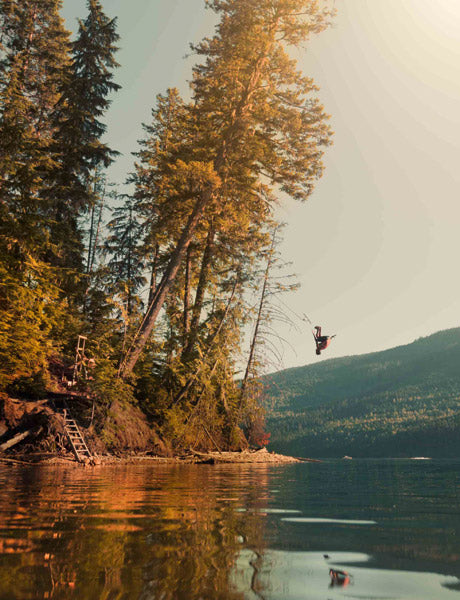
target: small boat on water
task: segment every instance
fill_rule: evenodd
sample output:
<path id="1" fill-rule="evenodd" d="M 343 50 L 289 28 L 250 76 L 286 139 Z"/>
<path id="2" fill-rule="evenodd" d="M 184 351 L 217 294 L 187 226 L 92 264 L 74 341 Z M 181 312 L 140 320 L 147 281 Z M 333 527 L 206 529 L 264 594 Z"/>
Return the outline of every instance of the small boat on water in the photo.
<path id="1" fill-rule="evenodd" d="M 342 459 L 345 460 L 352 460 L 352 457 L 350 456 L 345 455 Z"/>
<path id="2" fill-rule="evenodd" d="M 420 456 L 422 457 L 410 457 L 411 460 L 431 460 L 431 457 L 426 457 Z"/>

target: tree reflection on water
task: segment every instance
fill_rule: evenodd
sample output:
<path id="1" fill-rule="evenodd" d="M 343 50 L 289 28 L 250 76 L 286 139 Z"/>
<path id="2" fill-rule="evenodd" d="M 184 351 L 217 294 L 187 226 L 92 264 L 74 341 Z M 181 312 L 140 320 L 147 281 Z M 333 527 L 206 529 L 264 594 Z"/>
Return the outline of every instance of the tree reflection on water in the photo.
<path id="1" fill-rule="evenodd" d="M 257 598 L 264 598 L 257 575 L 264 552 L 264 517 L 256 511 L 241 512 L 243 506 L 265 507 L 269 472 L 266 466 L 225 468 L 203 466 L 169 467 L 128 466 L 88 469 L 54 467 L 12 468 L 0 472 L 0 599 L 33 598 L 138 599 L 189 600 L 204 598 L 239 600 L 245 595 L 235 587 L 232 571 L 243 548 L 252 552 L 253 558 L 248 566 L 250 585 Z"/>
<path id="2" fill-rule="evenodd" d="M 60 467 L 0 467 L 0 600 L 44 598 L 91 600 L 183 600 L 293 599 L 323 600 L 333 594 L 343 594 L 346 590 L 330 587 L 330 569 L 350 571 L 350 590 L 357 596 L 371 598 L 388 596 L 429 600 L 446 598 L 457 592 L 460 581 L 458 558 L 460 554 L 460 461 L 389 461 L 381 460 L 289 465 L 277 468 L 264 465 L 130 465 L 89 469 Z"/>

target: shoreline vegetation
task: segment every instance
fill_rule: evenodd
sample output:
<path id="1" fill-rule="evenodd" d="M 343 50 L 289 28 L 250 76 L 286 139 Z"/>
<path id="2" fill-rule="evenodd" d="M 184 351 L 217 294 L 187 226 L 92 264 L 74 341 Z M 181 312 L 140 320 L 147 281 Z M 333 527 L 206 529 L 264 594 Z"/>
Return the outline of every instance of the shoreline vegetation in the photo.
<path id="1" fill-rule="evenodd" d="M 162 457 L 183 456 L 191 448 L 219 462 L 225 452 L 245 452 L 268 445 L 260 375 L 281 362 L 283 353 L 275 325 L 289 320 L 280 297 L 298 287 L 279 254 L 282 224 L 277 217 L 277 208 L 287 198 L 307 202 L 324 170 L 323 153 L 331 143 L 332 131 L 314 81 L 299 70 L 292 49 L 304 49 L 311 38 L 328 28 L 334 16 L 333 0 L 204 0 L 204 6 L 215 14 L 215 30 L 190 48 L 196 60 L 189 78 L 189 91 L 183 98 L 176 88 L 157 95 L 134 158 L 134 163 L 124 182 L 109 181 L 108 169 L 119 153 L 105 143 L 107 110 L 120 87 L 116 82 L 118 42 L 117 19 L 106 16 L 102 0 L 87 0 L 86 11 L 74 33 L 67 30 L 61 15 L 62 0 L 34 2 L 4 2 L 0 4 L 0 381 L 0 452 L 12 453 L 20 446 L 30 452 L 72 450 L 81 463 L 93 455 L 151 452 Z"/>
<path id="2" fill-rule="evenodd" d="M 123 437 L 123 433 L 119 430 L 116 454 L 107 452 L 100 436 L 95 433 L 91 425 L 85 428 L 80 425 L 81 433 L 90 450 L 89 456 L 79 456 L 78 452 L 70 453 L 64 415 L 56 410 L 56 393 L 53 400 L 47 399 L 39 401 L 22 401 L 10 398 L 4 399 L 4 415 L 8 420 L 11 430 L 18 439 L 17 446 L 14 442 L 14 434 L 5 445 L 11 444 L 12 454 L 6 453 L 3 447 L 0 443 L 0 464 L 50 464 L 94 466 L 116 464 L 283 464 L 302 462 L 322 462 L 315 459 L 293 457 L 267 451 L 266 447 L 257 449 L 246 448 L 238 451 L 220 450 L 212 438 L 212 441 L 217 449 L 200 451 L 190 448 L 181 452 L 175 452 L 172 448 L 168 448 L 157 439 L 157 453 L 154 452 L 152 433 L 139 410 L 130 413 L 131 425 L 124 433 L 129 433 L 129 429 L 134 429 L 133 417 L 138 419 L 136 427 L 144 443 L 144 449 L 141 449 L 141 443 L 137 440 L 127 440 Z M 47 430 L 48 434 L 38 446 L 43 448 L 52 443 L 54 451 L 37 451 L 37 444 L 33 438 L 42 435 L 43 430 Z M 4 431 L 0 436 L 0 440 L 6 436 Z M 122 430 L 126 425 L 118 423 Z M 32 442 L 26 439 L 32 437 Z M 25 429 L 28 435 L 24 436 Z"/>

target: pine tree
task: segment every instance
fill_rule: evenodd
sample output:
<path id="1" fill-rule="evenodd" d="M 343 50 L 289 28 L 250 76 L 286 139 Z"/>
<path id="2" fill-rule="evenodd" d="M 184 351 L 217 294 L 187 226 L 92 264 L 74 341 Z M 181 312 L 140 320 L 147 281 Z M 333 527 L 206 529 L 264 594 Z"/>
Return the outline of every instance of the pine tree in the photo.
<path id="1" fill-rule="evenodd" d="M 143 126 L 146 136 L 140 143 L 141 148 L 136 154 L 135 171 L 128 180 L 135 185 L 135 203 L 134 207 L 139 219 L 143 224 L 144 254 L 152 256 L 157 278 L 162 268 L 167 261 L 181 232 L 180 225 L 187 216 L 192 196 L 190 189 L 190 183 L 181 179 L 177 163 L 182 164 L 191 160 L 193 150 L 189 137 L 193 130 L 189 106 L 184 103 L 176 89 L 169 89 L 165 95 L 158 95 L 156 105 L 152 112 L 152 123 Z"/>
<path id="2" fill-rule="evenodd" d="M 0 391 L 14 384 L 16 392 L 32 386 L 42 392 L 48 380 L 48 360 L 59 352 L 59 345 L 56 341 L 56 332 L 60 327 L 67 304 L 60 297 L 60 291 L 55 284 L 53 271 L 48 265 L 35 259 L 30 255 L 23 254 L 20 269 L 14 268 L 17 264 L 4 255 L 0 263 Z M 1 244 L 0 252 L 4 253 L 8 248 Z"/>
<path id="3" fill-rule="evenodd" d="M 154 326 L 165 299 L 175 280 L 199 224 L 217 209 L 224 214 L 234 212 L 231 202 L 250 203 L 252 210 L 251 222 L 263 222 L 268 203 L 273 202 L 273 189 L 278 189 L 302 201 L 311 194 L 315 180 L 322 174 L 322 148 L 329 143 L 330 133 L 322 106 L 312 95 L 316 89 L 311 79 L 303 77 L 295 68 L 295 62 L 286 54 L 286 46 L 300 44 L 327 26 L 330 15 L 313 0 L 209 0 L 208 5 L 221 17 L 215 36 L 197 45 L 194 50 L 205 60 L 195 69 L 192 83 L 193 97 L 192 115 L 193 131 L 182 138 L 191 140 L 193 150 L 186 161 L 178 159 L 170 168 L 175 171 L 177 181 L 188 183 L 188 191 L 193 193 L 185 222 L 151 303 L 148 315 L 131 350 L 123 363 L 122 374 L 126 376 L 131 372 Z"/>
<path id="4" fill-rule="evenodd" d="M 54 130 L 51 121 L 51 113 L 60 96 L 59 88 L 68 64 L 68 34 L 59 15 L 61 0 L 21 1 L 3 0 L 0 5 L 0 29 L 2 33 L 2 54 L 0 66 L 0 180 L 2 223 L 5 235 L 30 249 L 42 248 L 47 242 L 46 202 L 43 192 L 44 182 L 55 165 L 50 151 L 53 141 Z"/>
<path id="5" fill-rule="evenodd" d="M 101 120 L 110 105 L 109 95 L 121 87 L 113 81 L 113 71 L 118 65 L 114 58 L 119 37 L 116 31 L 116 18 L 110 19 L 105 15 L 98 0 L 88 0 L 88 14 L 85 20 L 80 21 L 77 38 L 72 44 L 72 60 L 68 73 L 61 86 L 61 96 L 54 112 L 54 121 L 56 129 L 54 149 L 57 165 L 50 183 L 50 214 L 53 224 L 52 235 L 59 249 L 59 255 L 54 260 L 63 265 L 82 272 L 84 260 L 83 236 L 80 222 L 82 215 L 93 208 L 97 200 L 92 191 L 91 181 L 97 171 L 110 165 L 118 153 L 112 149 L 101 139 L 106 131 L 106 126 Z"/>
<path id="6" fill-rule="evenodd" d="M 1 53 L 0 58 L 0 356 L 0 387 L 37 379 L 45 382 L 47 375 L 47 361 L 60 347 L 59 333 L 65 302 L 60 299 L 59 281 L 60 273 L 43 261 L 51 247 L 47 209 L 46 182 L 55 165 L 51 150 L 55 131 L 51 116 L 60 95 L 60 86 L 69 63 L 69 36 L 59 15 L 61 0 L 3 0 L 0 4 Z"/>
<path id="7" fill-rule="evenodd" d="M 125 306 L 127 317 L 131 317 L 135 304 L 141 304 L 139 293 L 145 284 L 143 255 L 140 247 L 141 235 L 141 226 L 137 220 L 132 199 L 128 197 L 123 204 L 113 209 L 113 217 L 107 225 L 108 234 L 105 240 L 104 249 L 109 258 L 107 265 L 109 273 L 109 285 L 115 294 L 121 295 L 121 300 Z"/>

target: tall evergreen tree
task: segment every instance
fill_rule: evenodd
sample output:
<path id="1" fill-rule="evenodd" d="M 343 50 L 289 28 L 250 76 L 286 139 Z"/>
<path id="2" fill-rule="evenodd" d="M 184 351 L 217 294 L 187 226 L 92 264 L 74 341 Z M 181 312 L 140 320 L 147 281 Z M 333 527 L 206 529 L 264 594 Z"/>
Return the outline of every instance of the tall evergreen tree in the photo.
<path id="1" fill-rule="evenodd" d="M 69 36 L 60 17 L 61 0 L 1 0 L 0 5 L 0 32 L 1 38 L 0 61 L 0 347 L 1 361 L 0 386 L 32 378 L 46 379 L 47 361 L 60 345 L 57 333 L 62 321 L 64 302 L 59 299 L 59 273 L 44 262 L 43 257 L 50 251 L 49 226 L 47 211 L 46 182 L 56 165 L 51 151 L 55 130 L 52 120 L 52 112 L 60 96 L 60 87 L 69 63 Z"/>
<path id="2" fill-rule="evenodd" d="M 61 86 L 61 96 L 54 113 L 56 131 L 54 148 L 57 166 L 50 183 L 50 215 L 53 222 L 52 235 L 59 247 L 60 264 L 83 271 L 83 236 L 80 230 L 80 217 L 97 202 L 92 192 L 91 177 L 97 169 L 108 167 L 118 153 L 110 148 L 102 139 L 107 127 L 101 120 L 110 105 L 110 94 L 121 88 L 114 80 L 114 70 L 118 65 L 114 57 L 117 50 L 116 43 L 119 37 L 116 31 L 116 18 L 110 19 L 104 13 L 99 0 L 88 0 L 88 14 L 85 20 L 79 22 L 79 28 L 76 40 L 72 44 L 72 60 L 69 71 Z"/>
<path id="3" fill-rule="evenodd" d="M 55 165 L 51 154 L 54 132 L 51 116 L 52 111 L 60 96 L 60 86 L 68 64 L 69 34 L 64 28 L 59 13 L 62 0 L 3 0 L 0 4 L 0 27 L 2 38 L 2 53 L 0 67 L 0 186 L 2 221 L 5 235 L 29 246 L 43 246 L 46 242 L 46 203 L 43 196 L 44 182 Z"/>
<path id="4" fill-rule="evenodd" d="M 65 303 L 60 297 L 60 291 L 54 283 L 55 277 L 49 266 L 27 254 L 23 254 L 19 270 L 17 261 L 8 260 L 8 256 L 3 255 L 0 261 L 0 391 L 14 384 L 17 392 L 21 388 L 30 390 L 31 386 L 42 393 L 48 380 L 48 360 L 58 352 L 59 344 L 56 339 L 56 333 L 60 328 L 66 309 Z M 1 254 L 5 250 L 3 243 L 0 247 Z"/>
<path id="5" fill-rule="evenodd" d="M 114 293 L 122 296 L 121 300 L 126 308 L 127 317 L 131 317 L 135 303 L 140 304 L 139 294 L 143 285 L 145 284 L 143 255 L 140 248 L 141 238 L 140 234 L 141 226 L 137 220 L 132 199 L 128 199 L 125 203 L 113 209 L 113 217 L 107 225 L 108 233 L 104 246 L 106 254 L 110 257 L 107 264 L 109 272 L 109 284 Z"/>
<path id="6" fill-rule="evenodd" d="M 205 61 L 195 69 L 192 84 L 193 94 L 192 119 L 194 130 L 186 139 L 193 140 L 193 159 L 179 159 L 171 166 L 177 180 L 188 183 L 191 192 L 187 217 L 137 338 L 122 366 L 122 374 L 127 376 L 131 372 L 154 326 L 165 299 L 175 280 L 199 224 L 218 208 L 224 215 L 233 213 L 232 199 L 252 205 L 252 222 L 263 222 L 268 203 L 273 203 L 273 190 L 278 189 L 302 201 L 311 194 L 315 180 L 322 174 L 322 150 L 329 142 L 330 134 L 323 108 L 312 95 L 316 90 L 312 80 L 304 77 L 295 69 L 295 62 L 286 54 L 286 46 L 303 44 L 312 33 L 320 32 L 328 25 L 329 13 L 321 9 L 315 0 L 210 0 L 206 3 L 221 17 L 215 36 L 196 46 L 195 50 Z"/>

